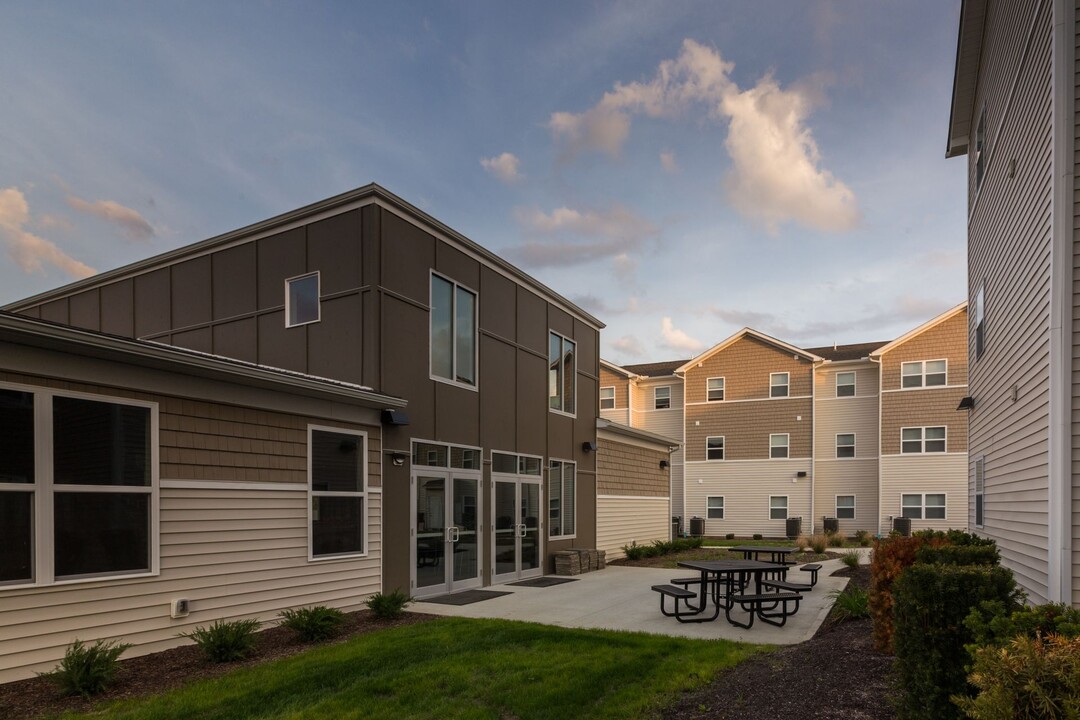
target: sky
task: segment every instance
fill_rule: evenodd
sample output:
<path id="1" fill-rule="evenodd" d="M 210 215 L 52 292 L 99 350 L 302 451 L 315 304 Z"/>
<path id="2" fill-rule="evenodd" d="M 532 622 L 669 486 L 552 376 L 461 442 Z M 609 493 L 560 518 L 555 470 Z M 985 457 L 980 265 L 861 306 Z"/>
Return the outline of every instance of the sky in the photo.
<path id="1" fill-rule="evenodd" d="M 893 339 L 966 299 L 966 161 L 944 159 L 960 0 L 645 2 L 232 2 L 102 2 L 7 2 L 0 9 L 0 305 L 241 227 L 374 181 L 531 274 L 603 321 L 601 355 L 619 365 L 689 358 L 747 326 L 803 347 Z"/>

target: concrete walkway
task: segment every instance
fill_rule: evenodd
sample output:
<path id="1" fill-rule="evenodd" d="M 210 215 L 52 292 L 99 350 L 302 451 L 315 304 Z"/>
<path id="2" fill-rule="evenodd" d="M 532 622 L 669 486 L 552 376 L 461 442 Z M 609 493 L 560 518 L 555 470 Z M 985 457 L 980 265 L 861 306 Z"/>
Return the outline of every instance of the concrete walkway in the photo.
<path id="1" fill-rule="evenodd" d="M 823 561 L 817 584 L 812 591 L 805 593 L 798 612 L 789 618 L 784 627 L 776 627 L 757 620 L 749 631 L 727 623 L 723 613 L 713 622 L 686 624 L 660 614 L 659 594 L 651 590 L 651 585 L 667 583 L 671 578 L 688 575 L 687 570 L 610 566 L 603 570 L 576 576 L 576 581 L 544 588 L 516 587 L 497 585 L 485 589 L 513 593 L 463 606 L 418 602 L 410 606 L 409 610 L 437 615 L 516 620 L 566 627 L 634 631 L 701 639 L 721 639 L 782 645 L 800 643 L 812 637 L 832 607 L 831 592 L 846 586 L 847 578 L 830 577 L 831 573 L 844 566 L 839 559 Z M 801 573 L 795 566 L 787 577 L 793 582 L 809 581 L 809 573 Z"/>

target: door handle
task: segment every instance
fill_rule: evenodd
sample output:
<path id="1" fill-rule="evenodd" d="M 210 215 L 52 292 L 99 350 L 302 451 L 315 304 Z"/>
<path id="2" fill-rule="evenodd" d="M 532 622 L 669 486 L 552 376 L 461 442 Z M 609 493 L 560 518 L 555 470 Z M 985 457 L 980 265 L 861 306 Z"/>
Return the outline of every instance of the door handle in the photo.
<path id="1" fill-rule="evenodd" d="M 450 537 L 449 542 L 455 543 L 459 541 L 460 535 L 460 528 L 452 525 L 449 529 L 450 533 Z"/>
<path id="2" fill-rule="evenodd" d="M 523 523 L 518 525 L 519 535 L 517 535 L 521 538 L 525 538 L 527 531 L 527 526 Z"/>

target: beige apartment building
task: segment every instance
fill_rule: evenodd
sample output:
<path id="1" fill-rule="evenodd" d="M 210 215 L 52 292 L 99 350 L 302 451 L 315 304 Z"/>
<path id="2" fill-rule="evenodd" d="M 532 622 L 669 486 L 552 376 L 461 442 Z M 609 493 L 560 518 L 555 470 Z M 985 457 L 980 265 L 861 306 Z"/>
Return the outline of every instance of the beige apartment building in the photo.
<path id="1" fill-rule="evenodd" d="M 689 518 L 703 518 L 706 535 L 785 535 L 788 518 L 801 517 L 803 532 L 823 530 L 824 518 L 836 518 L 840 531 L 889 532 L 895 518 L 909 518 L 912 529 L 966 527 L 966 412 L 958 409 L 967 392 L 967 323 L 965 302 L 893 341 L 803 349 L 746 327 L 693 359 L 621 367 L 601 360 L 600 387 L 601 417 L 677 438 L 684 446 L 671 456 L 671 514 L 688 530 Z"/>

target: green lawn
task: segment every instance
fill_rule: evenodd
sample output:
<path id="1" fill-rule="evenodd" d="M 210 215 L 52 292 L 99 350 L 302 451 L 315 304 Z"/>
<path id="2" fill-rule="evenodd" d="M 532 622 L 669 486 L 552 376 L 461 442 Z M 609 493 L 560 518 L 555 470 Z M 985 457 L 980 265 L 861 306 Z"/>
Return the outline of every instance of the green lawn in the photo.
<path id="1" fill-rule="evenodd" d="M 669 702 L 676 692 L 706 683 L 718 671 L 742 660 L 760 648 L 724 641 L 690 640 L 633 633 L 565 629 L 520 622 L 447 618 L 359 636 L 345 643 L 317 648 L 301 655 L 241 670 L 214 680 L 203 681 L 156 698 L 115 703 L 94 714 L 64 717 L 139 719 L 179 718 L 206 720 L 341 718 L 498 718 L 543 719 L 646 717 Z"/>

